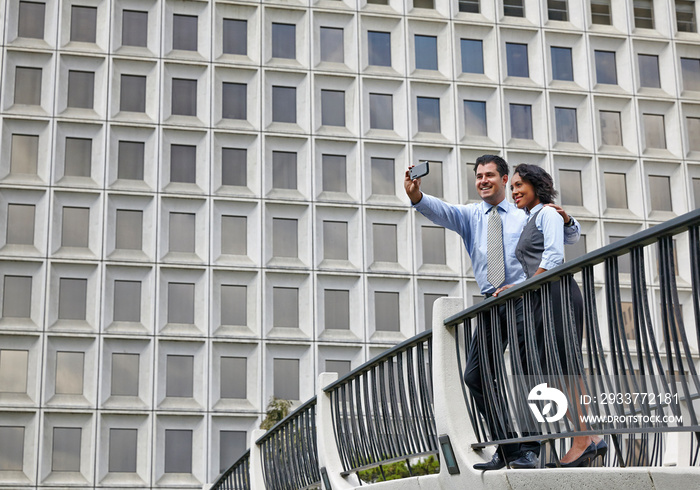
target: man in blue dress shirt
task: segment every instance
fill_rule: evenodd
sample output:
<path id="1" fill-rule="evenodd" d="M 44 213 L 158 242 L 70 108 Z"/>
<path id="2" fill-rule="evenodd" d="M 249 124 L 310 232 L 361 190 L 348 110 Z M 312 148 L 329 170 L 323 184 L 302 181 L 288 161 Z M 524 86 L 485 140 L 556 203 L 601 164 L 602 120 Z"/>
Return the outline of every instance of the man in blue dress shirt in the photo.
<path id="1" fill-rule="evenodd" d="M 476 188 L 483 202 L 464 205 L 452 205 L 420 191 L 420 179 L 411 180 L 407 170 L 404 183 L 406 192 L 416 210 L 435 223 L 458 233 L 461 237 L 471 260 L 476 281 L 485 297 L 490 297 L 500 286 L 523 282 L 527 278 L 514 252 L 522 231 L 528 219 L 525 212 L 506 200 L 509 167 L 504 159 L 495 155 L 482 155 L 475 162 Z M 487 414 L 483 393 L 481 367 L 477 348 L 479 341 L 475 332 L 467 358 L 464 379 L 479 410 L 487 422 L 492 438 L 501 439 L 513 437 Z M 540 445 L 537 441 L 527 443 L 502 445 L 495 453 L 491 461 L 474 465 L 475 469 L 490 470 L 503 468 L 506 464 L 504 456 L 512 468 L 533 468 L 537 466 Z M 565 244 L 575 243 L 580 238 L 580 225 L 563 210 L 557 207 L 564 220 Z M 521 359 L 524 359 L 524 345 L 522 299 L 516 302 L 516 318 Z M 496 241 L 489 227 L 489 221 L 499 220 L 491 212 L 494 206 L 500 218 L 502 236 Z M 489 264 L 493 264 L 495 254 L 498 259 L 500 270 L 496 273 L 488 270 Z M 507 345 L 507 329 L 501 328 L 502 351 Z M 502 325 L 506 325 L 505 305 L 499 309 Z M 487 324 L 486 333 L 486 345 L 491 345 L 491 328 Z"/>

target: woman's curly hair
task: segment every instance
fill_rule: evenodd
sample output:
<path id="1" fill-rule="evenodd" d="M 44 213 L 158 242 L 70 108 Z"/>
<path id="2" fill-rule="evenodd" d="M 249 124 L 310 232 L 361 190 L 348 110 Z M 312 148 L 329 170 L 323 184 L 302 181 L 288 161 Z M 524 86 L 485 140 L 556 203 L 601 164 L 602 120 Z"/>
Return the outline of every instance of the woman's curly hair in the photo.
<path id="1" fill-rule="evenodd" d="M 533 186 L 535 194 L 541 203 L 546 204 L 553 203 L 559 192 L 554 187 L 553 178 L 543 169 L 535 165 L 527 164 L 518 164 L 514 170 L 514 174 L 519 174 L 522 180 L 527 182 Z"/>

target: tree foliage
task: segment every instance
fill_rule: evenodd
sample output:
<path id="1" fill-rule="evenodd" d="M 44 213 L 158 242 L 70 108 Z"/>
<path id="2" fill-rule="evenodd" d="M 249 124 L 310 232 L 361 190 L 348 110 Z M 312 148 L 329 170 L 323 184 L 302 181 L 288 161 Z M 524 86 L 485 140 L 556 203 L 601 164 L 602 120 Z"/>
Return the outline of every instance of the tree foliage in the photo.
<path id="1" fill-rule="evenodd" d="M 410 466 L 410 474 L 405 460 L 358 472 L 359 478 L 366 483 L 374 483 L 384 481 L 395 480 L 415 476 L 420 476 L 438 473 L 440 468 L 439 461 L 433 455 L 419 460 Z"/>
<path id="2" fill-rule="evenodd" d="M 260 426 L 260 429 L 268 430 L 283 419 L 289 414 L 292 403 L 291 401 L 277 398 L 273 396 L 270 400 L 266 409 L 266 416 Z"/>

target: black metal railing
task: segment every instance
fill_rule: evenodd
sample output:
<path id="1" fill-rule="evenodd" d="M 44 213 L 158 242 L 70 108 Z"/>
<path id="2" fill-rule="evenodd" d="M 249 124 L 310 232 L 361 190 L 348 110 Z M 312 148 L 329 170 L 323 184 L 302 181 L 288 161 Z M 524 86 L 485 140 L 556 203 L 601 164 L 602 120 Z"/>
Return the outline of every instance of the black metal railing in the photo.
<path id="1" fill-rule="evenodd" d="M 693 359 L 688 335 L 693 329 L 700 345 L 700 209 L 628 237 L 533 278 L 445 320 L 446 328 L 454 328 L 460 374 L 473 365 L 472 356 L 478 356 L 485 409 L 480 411 L 472 391 L 462 386 L 468 413 L 478 439 L 473 448 L 512 442 L 549 441 L 548 458 L 558 462 L 557 445 L 560 452 L 567 447 L 563 438 L 578 435 L 605 435 L 615 449 L 608 454 L 607 465 L 661 465 L 665 433 L 677 431 L 693 432 L 689 464 L 697 464 L 700 444 L 700 427 L 698 423 L 700 384 Z M 547 421 L 546 399 L 539 399 L 529 391 L 542 383 L 566 393 L 569 401 L 569 417 L 551 422 Z M 573 276 L 581 272 L 583 326 L 577 324 Z M 679 254 L 673 238 L 688 245 L 688 255 Z M 604 281 L 595 282 L 595 269 L 603 267 Z M 651 304 L 658 304 L 659 317 L 653 317 Z M 580 417 L 606 417 L 605 421 L 584 420 Z M 679 257 L 690 264 L 678 271 Z M 578 335 L 576 326 L 583 327 L 583 343 Z M 510 347 L 506 356 L 496 354 L 504 351 L 506 342 Z M 686 299 L 685 312 L 680 298 Z M 648 265 L 657 263 L 656 271 Z"/>
<path id="2" fill-rule="evenodd" d="M 331 397 L 333 428 L 345 475 L 384 464 L 437 453 L 438 444 L 433 409 L 431 348 L 433 331 L 426 331 L 396 346 L 324 388 Z"/>
<path id="3" fill-rule="evenodd" d="M 260 449 L 266 490 L 293 490 L 317 487 L 321 481 L 318 460 L 316 429 L 316 397 L 313 397 L 266 432 L 256 443 Z"/>
<path id="4" fill-rule="evenodd" d="M 223 473 L 220 476 L 210 489 L 214 490 L 250 490 L 250 451 L 248 450 L 228 469 Z"/>

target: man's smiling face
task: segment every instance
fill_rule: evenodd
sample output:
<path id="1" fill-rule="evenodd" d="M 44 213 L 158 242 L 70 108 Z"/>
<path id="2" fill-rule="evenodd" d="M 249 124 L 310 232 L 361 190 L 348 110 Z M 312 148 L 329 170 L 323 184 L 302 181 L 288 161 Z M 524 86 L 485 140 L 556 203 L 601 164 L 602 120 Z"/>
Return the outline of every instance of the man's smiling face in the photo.
<path id="1" fill-rule="evenodd" d="M 493 162 L 479 165 L 476 169 L 476 189 L 482 199 L 489 204 L 494 205 L 498 204 L 505 198 L 506 186 L 508 179 L 507 175 L 501 176 L 498 171 L 497 165 Z"/>

